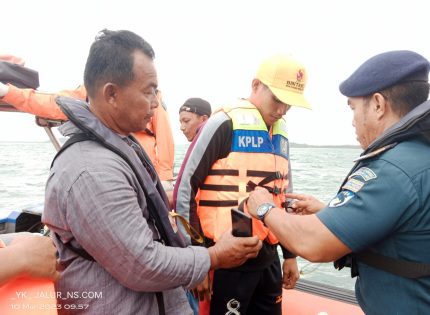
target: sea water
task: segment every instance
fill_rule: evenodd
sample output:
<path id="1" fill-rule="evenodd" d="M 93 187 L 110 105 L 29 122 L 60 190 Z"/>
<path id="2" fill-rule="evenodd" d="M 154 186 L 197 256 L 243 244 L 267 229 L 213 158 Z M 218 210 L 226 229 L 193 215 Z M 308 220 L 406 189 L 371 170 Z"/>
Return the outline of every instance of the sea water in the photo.
<path id="1" fill-rule="evenodd" d="M 32 143 L 28 142 L 0 142 L 0 209 L 19 209 L 31 204 L 44 202 L 44 188 L 52 159 L 55 155 L 55 150 L 51 143 L 47 142 Z M 360 155 L 361 149 L 334 147 L 336 148 L 310 147 L 305 148 L 293 147 L 290 150 L 294 192 L 311 194 L 325 202 L 329 201 L 336 193 L 343 179 L 353 165 L 353 160 Z M 332 263 L 316 264 L 311 264 L 304 260 L 298 259 L 303 278 L 353 290 L 354 280 L 350 278 L 348 268 L 340 272 L 335 270 Z M 175 173 L 178 172 L 188 145 L 177 145 L 175 152 Z"/>

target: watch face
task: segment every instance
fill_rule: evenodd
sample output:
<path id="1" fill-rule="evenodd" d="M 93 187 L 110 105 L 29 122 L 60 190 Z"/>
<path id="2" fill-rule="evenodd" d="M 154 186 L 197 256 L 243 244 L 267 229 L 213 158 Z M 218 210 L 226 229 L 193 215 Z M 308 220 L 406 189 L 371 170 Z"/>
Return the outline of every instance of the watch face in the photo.
<path id="1" fill-rule="evenodd" d="M 257 210 L 257 214 L 259 217 L 263 217 L 266 213 L 268 209 L 269 211 L 269 206 L 265 203 L 261 205 L 260 205 Z"/>
<path id="2" fill-rule="evenodd" d="M 264 203 L 258 207 L 256 213 L 257 211 L 257 216 L 258 216 L 261 221 L 269 210 L 274 207 L 274 205 L 269 203 Z"/>
<path id="3" fill-rule="evenodd" d="M 257 210 L 257 214 L 260 216 L 262 216 L 267 212 L 268 208 L 269 207 L 265 204 L 261 205 L 260 205 Z"/>

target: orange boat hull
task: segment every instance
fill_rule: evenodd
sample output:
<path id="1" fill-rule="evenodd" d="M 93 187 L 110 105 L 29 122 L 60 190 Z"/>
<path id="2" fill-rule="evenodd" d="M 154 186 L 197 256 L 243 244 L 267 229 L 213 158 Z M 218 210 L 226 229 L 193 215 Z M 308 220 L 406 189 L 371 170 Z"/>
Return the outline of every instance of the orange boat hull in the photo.
<path id="1" fill-rule="evenodd" d="M 282 314 L 285 315 L 346 315 L 363 315 L 363 312 L 359 306 L 342 302 L 319 296 L 297 290 L 283 290 Z"/>
<path id="2" fill-rule="evenodd" d="M 37 315 L 57 315 L 57 306 L 54 287 L 52 281 L 33 279 L 18 279 L 9 282 L 0 288 L 0 314 L 5 315 L 22 315 L 26 314 Z M 297 290 L 283 290 L 282 314 L 287 315 L 364 315 L 359 306 L 342 302 Z"/>
<path id="3" fill-rule="evenodd" d="M 57 315 L 57 304 L 53 281 L 38 279 L 16 279 L 11 281 L 0 287 L 0 315 L 7 315 Z"/>

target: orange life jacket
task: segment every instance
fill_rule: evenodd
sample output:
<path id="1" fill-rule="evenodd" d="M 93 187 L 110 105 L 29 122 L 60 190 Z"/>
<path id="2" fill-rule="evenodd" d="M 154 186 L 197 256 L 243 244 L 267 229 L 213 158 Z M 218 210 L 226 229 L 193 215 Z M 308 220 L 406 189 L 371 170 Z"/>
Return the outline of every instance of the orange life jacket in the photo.
<path id="1" fill-rule="evenodd" d="M 231 216 L 230 212 L 232 207 L 237 207 L 257 185 L 265 187 L 273 194 L 274 203 L 279 207 L 284 207 L 285 195 L 288 185 L 288 173 L 289 169 L 288 152 L 288 141 L 284 119 L 278 120 L 269 131 L 259 111 L 248 101 L 243 100 L 239 105 L 233 108 L 224 108 L 223 110 L 233 121 L 233 130 L 231 151 L 228 156 L 215 162 L 204 182 L 199 189 L 199 198 L 197 211 L 204 235 L 216 242 L 222 233 L 232 228 Z M 279 241 L 264 225 L 260 220 L 252 219 L 253 234 L 258 236 L 261 240 L 265 240 L 271 244 L 275 244 Z M 243 211 L 247 212 L 246 206 Z"/>
<path id="2" fill-rule="evenodd" d="M 154 115 L 147 126 L 147 130 L 134 133 L 135 137 L 144 148 L 152 162 L 159 176 L 162 181 L 168 181 L 173 179 L 174 146 L 174 142 L 170 124 L 168 114 L 162 106 L 158 106 L 154 111 Z M 85 87 L 82 85 L 74 90 L 65 90 L 56 94 L 40 92 L 32 89 L 21 89 L 9 84 L 9 91 L 1 100 L 6 103 L 12 105 L 20 111 L 29 113 L 46 118 L 62 120 L 67 120 L 67 118 L 56 103 L 54 99 L 58 96 L 66 96 L 81 100 L 86 100 L 87 94 Z"/>

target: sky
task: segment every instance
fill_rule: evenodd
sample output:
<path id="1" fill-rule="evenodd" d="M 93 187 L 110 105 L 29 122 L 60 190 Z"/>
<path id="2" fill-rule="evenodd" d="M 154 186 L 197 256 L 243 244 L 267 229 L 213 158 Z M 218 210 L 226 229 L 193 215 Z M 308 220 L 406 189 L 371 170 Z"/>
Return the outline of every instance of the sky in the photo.
<path id="1" fill-rule="evenodd" d="M 83 80 L 83 72 L 89 48 L 99 30 L 106 28 L 111 30 L 126 29 L 137 33 L 150 43 L 155 51 L 159 85 L 169 112 L 176 143 L 186 143 L 186 139 L 179 130 L 178 109 L 188 97 L 200 97 L 210 101 L 213 109 L 230 104 L 240 97 L 248 97 L 257 67 L 264 58 L 279 53 L 291 54 L 305 65 L 309 78 L 304 94 L 312 106 L 312 110 L 294 107 L 286 115 L 290 142 L 323 145 L 357 144 L 350 110 L 346 104 L 346 98 L 339 93 L 338 87 L 356 68 L 373 55 L 390 50 L 411 49 L 430 59 L 429 14 L 425 0 L 364 0 L 360 1 L 338 0 L 255 1 L 251 0 L 159 0 L 153 1 L 43 0 L 33 1 L 13 0 L 3 6 L 0 52 L 18 55 L 26 60 L 26 66 L 39 72 L 40 84 L 39 90 L 50 92 L 76 88 Z M 0 141 L 47 141 L 46 133 L 34 124 L 34 117 L 28 114 L 0 113 Z"/>

